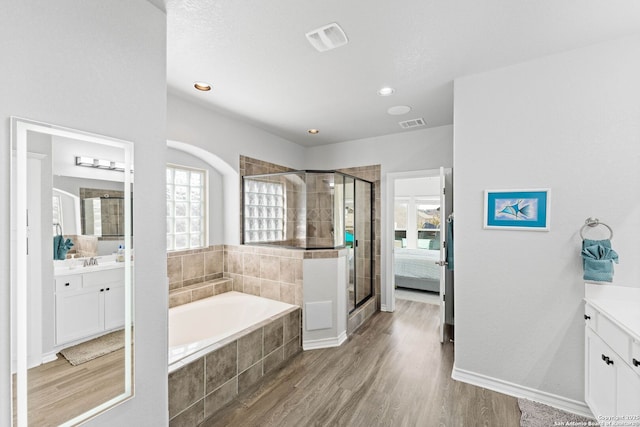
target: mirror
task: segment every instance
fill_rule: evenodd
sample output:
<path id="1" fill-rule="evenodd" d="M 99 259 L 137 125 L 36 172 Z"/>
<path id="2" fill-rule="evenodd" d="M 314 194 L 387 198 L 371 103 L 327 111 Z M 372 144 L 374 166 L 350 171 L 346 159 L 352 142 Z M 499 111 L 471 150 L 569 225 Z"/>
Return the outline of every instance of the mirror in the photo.
<path id="1" fill-rule="evenodd" d="M 11 273 L 13 420 L 15 426 L 40 425 L 75 425 L 133 396 L 132 355 L 132 181 L 133 148 L 130 142 L 18 118 L 11 118 L 12 159 L 11 164 L 11 238 L 12 242 Z M 82 201 L 98 199 L 94 209 L 93 233 L 83 226 Z M 95 234 L 95 223 L 104 230 L 109 227 L 109 236 Z M 103 190 L 102 196 L 81 192 L 82 188 Z M 114 195 L 115 203 L 102 203 L 103 194 Z M 94 217 L 108 216 L 106 223 Z"/>

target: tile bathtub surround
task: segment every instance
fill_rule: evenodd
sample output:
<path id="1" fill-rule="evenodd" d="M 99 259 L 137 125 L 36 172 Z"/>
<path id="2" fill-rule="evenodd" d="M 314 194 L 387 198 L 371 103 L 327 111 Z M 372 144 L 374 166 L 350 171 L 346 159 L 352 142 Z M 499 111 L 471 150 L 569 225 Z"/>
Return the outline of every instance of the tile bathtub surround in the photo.
<path id="1" fill-rule="evenodd" d="M 240 394 L 255 387 L 264 376 L 301 351 L 301 309 L 297 308 L 236 339 L 182 367 L 169 374 L 169 408 L 170 426 L 189 426 L 196 425 L 212 415 Z"/>
<path id="2" fill-rule="evenodd" d="M 98 236 L 78 235 L 65 235 L 65 238 L 69 238 L 75 245 L 69 250 L 67 254 L 67 258 L 76 257 L 87 257 L 98 256 Z"/>
<path id="3" fill-rule="evenodd" d="M 280 301 L 295 305 L 302 306 L 303 267 L 302 263 L 305 252 L 301 250 L 262 246 L 232 245 L 224 245 L 224 276 L 233 279 L 233 290 Z"/>
<path id="4" fill-rule="evenodd" d="M 171 290 L 203 282 L 221 278 L 223 277 L 224 266 L 223 261 L 224 257 L 222 244 L 200 249 L 181 251 L 173 251 L 167 253 L 167 272 L 169 279 L 169 286 Z"/>

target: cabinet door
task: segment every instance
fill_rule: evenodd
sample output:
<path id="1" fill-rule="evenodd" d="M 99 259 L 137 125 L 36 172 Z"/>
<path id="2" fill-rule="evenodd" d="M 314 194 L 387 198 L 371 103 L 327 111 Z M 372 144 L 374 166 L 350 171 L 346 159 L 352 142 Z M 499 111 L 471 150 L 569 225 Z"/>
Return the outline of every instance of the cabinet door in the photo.
<path id="1" fill-rule="evenodd" d="M 596 417 L 603 415 L 610 416 L 614 416 L 616 412 L 616 371 L 619 359 L 615 357 L 613 352 L 591 329 L 587 327 L 585 336 L 586 354 L 586 391 L 585 400 Z M 607 363 L 602 357 L 609 358 L 615 363 Z"/>
<path id="2" fill-rule="evenodd" d="M 640 416 L 640 375 L 633 371 L 633 369 L 624 363 L 621 362 L 617 369 L 618 392 L 617 397 L 617 416 Z M 628 421 L 635 421 L 636 423 L 640 423 L 640 419 L 628 419 Z"/>
<path id="3" fill-rule="evenodd" d="M 118 328 L 124 326 L 125 306 L 125 290 L 124 286 L 118 286 L 114 287 L 109 287 L 104 293 L 105 302 L 104 309 L 105 329 L 108 330 Z"/>
<path id="4" fill-rule="evenodd" d="M 80 290 L 56 294 L 56 344 L 61 344 L 95 334 L 104 330 L 104 311 L 103 292 L 97 289 Z"/>

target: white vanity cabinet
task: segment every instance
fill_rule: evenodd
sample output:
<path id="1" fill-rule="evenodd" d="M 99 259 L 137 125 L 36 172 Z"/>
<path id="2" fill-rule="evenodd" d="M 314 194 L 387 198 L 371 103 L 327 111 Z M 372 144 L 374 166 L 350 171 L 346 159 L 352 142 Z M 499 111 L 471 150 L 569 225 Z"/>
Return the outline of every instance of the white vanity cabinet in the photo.
<path id="1" fill-rule="evenodd" d="M 618 299 L 613 295 L 608 295 L 600 288 L 592 299 L 587 291 L 585 314 L 585 400 L 596 418 L 602 420 L 613 419 L 608 417 L 615 417 L 619 420 L 623 420 L 640 424 L 640 357 L 640 307 L 634 299 Z"/>
<path id="2" fill-rule="evenodd" d="M 107 331 L 124 326 L 124 276 L 122 268 L 109 269 L 55 277 L 55 317 L 56 345 L 59 345 L 99 335 Z"/>

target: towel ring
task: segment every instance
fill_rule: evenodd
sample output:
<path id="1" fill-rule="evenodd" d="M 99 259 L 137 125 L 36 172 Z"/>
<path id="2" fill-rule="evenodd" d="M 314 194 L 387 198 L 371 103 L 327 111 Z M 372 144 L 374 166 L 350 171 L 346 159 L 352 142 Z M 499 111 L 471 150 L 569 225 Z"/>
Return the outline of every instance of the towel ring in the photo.
<path id="1" fill-rule="evenodd" d="M 612 228 L 608 225 L 599 221 L 597 218 L 586 218 L 585 223 L 580 230 L 580 236 L 584 241 L 584 237 L 585 238 L 583 233 L 587 227 L 591 227 L 592 228 L 601 225 L 607 228 L 608 229 L 610 234 L 609 239 L 610 241 L 613 237 L 613 232 Z"/>

